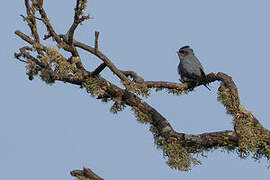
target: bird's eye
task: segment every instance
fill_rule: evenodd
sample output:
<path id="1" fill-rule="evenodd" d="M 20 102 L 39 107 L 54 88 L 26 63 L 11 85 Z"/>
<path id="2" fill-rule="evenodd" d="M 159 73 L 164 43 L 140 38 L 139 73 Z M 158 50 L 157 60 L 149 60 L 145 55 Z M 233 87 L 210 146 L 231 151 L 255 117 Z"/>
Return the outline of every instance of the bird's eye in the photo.
<path id="1" fill-rule="evenodd" d="M 186 52 L 183 50 L 179 50 L 179 53 L 184 54 Z"/>

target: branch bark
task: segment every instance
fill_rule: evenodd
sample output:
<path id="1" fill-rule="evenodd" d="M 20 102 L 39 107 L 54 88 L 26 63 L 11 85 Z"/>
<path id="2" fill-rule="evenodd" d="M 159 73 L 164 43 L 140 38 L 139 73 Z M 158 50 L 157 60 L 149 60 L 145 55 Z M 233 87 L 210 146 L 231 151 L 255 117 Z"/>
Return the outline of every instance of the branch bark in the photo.
<path id="1" fill-rule="evenodd" d="M 91 170 L 91 169 L 83 167 L 83 170 L 74 170 L 70 172 L 71 175 L 81 180 L 104 180 L 104 179 L 100 177 Z"/>
<path id="2" fill-rule="evenodd" d="M 66 58 L 56 50 L 48 47 L 40 43 L 38 32 L 33 28 L 36 28 L 35 19 L 30 10 L 29 0 L 25 0 L 25 4 L 27 11 L 27 16 L 31 21 L 28 25 L 32 31 L 33 39 L 19 30 L 15 31 L 16 35 L 31 45 L 31 47 L 21 47 L 19 53 L 15 53 L 15 58 L 28 64 L 28 77 L 36 75 L 40 76 L 45 82 L 50 83 L 57 81 L 66 82 L 83 87 L 92 95 L 105 101 L 110 100 L 115 101 L 110 111 L 115 112 L 123 109 L 126 106 L 130 106 L 134 112 L 139 122 L 145 123 L 149 123 L 157 146 L 163 150 L 164 154 L 168 157 L 167 164 L 173 168 L 181 170 L 190 170 L 192 164 L 197 164 L 198 162 L 193 156 L 194 154 L 221 147 L 230 151 L 237 149 L 241 158 L 251 153 L 256 157 L 265 156 L 269 161 L 270 157 L 270 134 L 269 130 L 265 129 L 255 117 L 241 105 L 239 98 L 237 87 L 231 77 L 221 72 L 208 74 L 207 77 L 209 83 L 216 81 L 220 81 L 220 86 L 218 90 L 218 100 L 227 108 L 227 113 L 233 116 L 233 121 L 234 129 L 217 132 L 208 132 L 197 135 L 187 134 L 175 131 L 167 119 L 161 115 L 158 111 L 141 99 L 139 95 L 145 95 L 149 89 L 166 89 L 169 93 L 180 94 L 184 92 L 187 93 L 201 84 L 167 82 L 163 81 L 146 81 L 134 71 L 124 71 L 117 68 L 108 57 L 103 54 L 98 48 L 98 39 L 99 33 L 95 32 L 95 46 L 93 47 L 77 41 L 72 37 L 78 24 L 87 18 L 81 14 L 84 6 L 80 6 L 81 1 L 77 0 L 74 17 L 74 21 L 67 34 L 63 35 L 56 34 L 47 17 L 41 1 L 31 5 L 36 7 L 49 33 L 46 37 L 46 39 L 51 36 L 56 41 L 57 45 L 72 54 L 72 58 Z M 94 55 L 100 59 L 101 63 L 96 69 L 89 71 L 84 68 L 76 48 L 80 48 Z M 119 79 L 125 87 L 125 89 L 121 88 L 99 75 L 107 66 Z M 72 175 L 78 175 L 91 179 L 102 179 L 94 175 L 90 169 L 83 168 L 83 171 L 72 171 Z M 37 56 L 32 55 L 27 51 L 32 51 L 37 49 Z M 56 68 L 52 69 L 53 64 Z M 132 78 L 132 82 L 129 78 Z"/>

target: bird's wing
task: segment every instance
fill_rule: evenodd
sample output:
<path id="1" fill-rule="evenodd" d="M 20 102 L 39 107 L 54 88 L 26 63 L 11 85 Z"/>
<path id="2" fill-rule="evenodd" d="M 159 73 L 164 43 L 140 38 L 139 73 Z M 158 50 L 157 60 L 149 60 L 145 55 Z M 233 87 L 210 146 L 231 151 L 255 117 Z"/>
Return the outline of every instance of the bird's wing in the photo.
<path id="1" fill-rule="evenodd" d="M 178 66 L 178 70 L 177 68 L 178 72 L 178 74 L 181 76 L 183 76 L 184 72 L 183 66 L 181 62 L 180 62 Z"/>
<path id="2" fill-rule="evenodd" d="M 204 82 L 207 82 L 207 78 L 205 73 L 201 67 L 200 69 L 202 79 L 203 77 Z"/>
<path id="3" fill-rule="evenodd" d="M 186 77 L 191 81 L 193 81 L 203 83 L 203 81 L 202 77 L 201 77 L 194 73 L 185 73 L 184 77 L 185 76 Z"/>

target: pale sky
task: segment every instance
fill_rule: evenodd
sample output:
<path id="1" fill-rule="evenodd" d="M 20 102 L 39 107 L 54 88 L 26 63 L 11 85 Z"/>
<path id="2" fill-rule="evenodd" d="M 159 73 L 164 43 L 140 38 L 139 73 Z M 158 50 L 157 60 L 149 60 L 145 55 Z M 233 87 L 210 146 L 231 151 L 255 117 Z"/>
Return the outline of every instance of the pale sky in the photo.
<path id="1" fill-rule="evenodd" d="M 0 121 L 0 179 L 11 180 L 16 179 L 41 180 L 56 179 L 60 180 L 71 179 L 69 171 L 87 166 L 104 179 L 116 180 L 127 179 L 131 180 L 144 179 L 183 179 L 187 180 L 208 179 L 269 179 L 268 162 L 264 159 L 259 163 L 250 158 L 244 160 L 239 158 L 236 153 L 229 153 L 218 150 L 208 153 L 208 158 L 198 157 L 202 164 L 193 168 L 191 172 L 183 172 L 171 169 L 166 163 L 161 150 L 156 149 L 148 126 L 137 122 L 131 110 L 127 108 L 116 115 L 109 112 L 111 103 L 105 104 L 87 94 L 85 90 L 73 85 L 58 83 L 49 86 L 38 78 L 30 82 L 25 74 L 25 65 L 13 58 L 13 53 L 26 44 L 13 34 L 18 29 L 29 34 L 29 29 L 19 15 L 25 13 L 24 0 L 10 0 L 1 5 L 2 28 L 0 29 L 2 44 L 0 50 L 1 58 L 0 65 L 1 69 L 0 74 L 1 84 L 0 103 L 1 114 Z M 269 23 L 270 11 L 270 1 L 264 0 L 251 1 L 235 0 L 220 1 L 214 0 L 195 1 L 173 0 L 168 1 L 154 0 L 138 0 L 134 1 L 120 0 L 89 0 L 87 12 L 94 18 L 78 28 L 75 37 L 80 41 L 93 44 L 95 30 L 100 32 L 99 46 L 103 53 L 110 58 L 115 65 L 122 70 L 134 70 L 147 80 L 160 80 L 178 82 L 177 66 L 179 61 L 176 52 L 181 46 L 190 45 L 204 67 L 206 73 L 215 72 L 223 72 L 233 77 L 238 89 L 242 104 L 257 117 L 265 128 L 270 129 L 269 74 L 270 27 Z M 218 82 L 210 84 L 211 92 L 202 86 L 187 95 L 176 96 L 162 92 L 152 91 L 151 95 L 146 101 L 160 112 L 178 132 L 194 134 L 224 130 L 233 130 L 232 117 L 226 114 L 223 105 L 216 101 Z M 69 0 L 62 1 L 46 0 L 44 6 L 57 33 L 65 33 L 72 22 L 75 1 Z M 98 59 L 80 50 L 83 64 L 90 71 L 100 63 Z M 107 69 L 100 74 L 115 83 L 119 84 L 116 77 Z M 40 23 L 41 33 L 45 28 Z"/>

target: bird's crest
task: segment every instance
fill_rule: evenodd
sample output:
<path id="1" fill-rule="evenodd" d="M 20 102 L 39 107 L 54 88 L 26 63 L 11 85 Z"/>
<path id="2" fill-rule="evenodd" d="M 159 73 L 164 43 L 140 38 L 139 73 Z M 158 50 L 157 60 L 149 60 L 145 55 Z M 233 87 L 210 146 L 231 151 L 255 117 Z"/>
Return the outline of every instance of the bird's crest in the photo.
<path id="1" fill-rule="evenodd" d="M 180 50 L 188 48 L 190 48 L 190 46 L 184 46 L 180 48 Z"/>
<path id="2" fill-rule="evenodd" d="M 184 46 L 180 48 L 178 52 L 179 52 L 181 57 L 184 57 L 190 54 L 190 50 L 192 53 L 192 49 L 190 49 L 190 46 Z"/>

